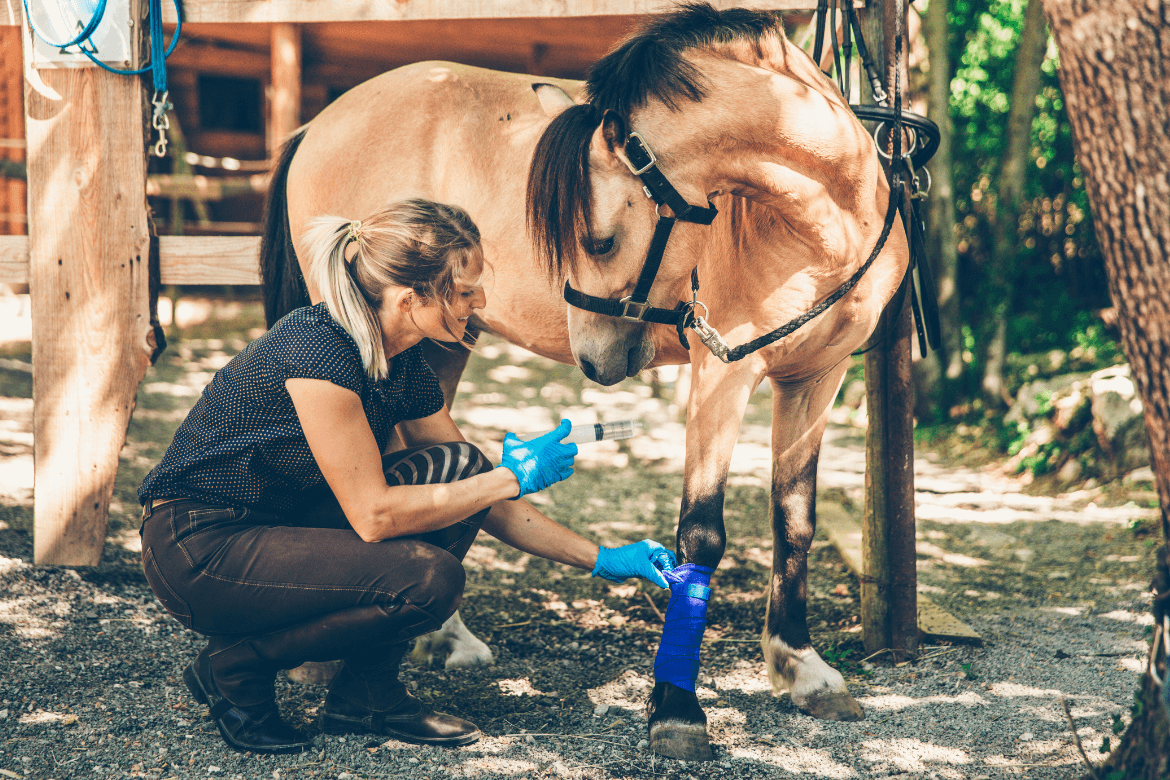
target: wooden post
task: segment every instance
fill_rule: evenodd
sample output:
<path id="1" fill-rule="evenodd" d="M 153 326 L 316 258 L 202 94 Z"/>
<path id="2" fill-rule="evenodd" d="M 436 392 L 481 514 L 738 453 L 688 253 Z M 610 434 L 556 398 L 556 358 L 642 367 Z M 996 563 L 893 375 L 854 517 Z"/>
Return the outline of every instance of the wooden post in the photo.
<path id="1" fill-rule="evenodd" d="M 271 32 L 271 95 L 268 134 L 268 157 L 274 160 L 284 142 L 301 124 L 302 40 L 300 24 L 290 23 L 274 23 Z"/>
<path id="2" fill-rule="evenodd" d="M 150 239 L 145 193 L 146 171 L 143 81 L 91 67 L 32 70 L 25 55 L 26 123 L 28 143 L 29 267 L 33 337 L 35 561 L 40 564 L 97 565 L 103 548 L 114 479 L 137 389 L 154 353 L 148 282 Z"/>
<path id="3" fill-rule="evenodd" d="M 864 574 L 861 580 L 861 605 L 864 646 L 869 653 L 890 649 L 895 660 L 903 660 L 916 651 L 918 645 L 916 571 L 913 429 L 913 388 L 911 374 L 911 308 L 905 300 L 905 282 L 881 316 L 872 343 L 877 344 L 865 356 L 865 375 L 869 415 L 865 480 L 866 500 L 863 520 Z M 876 58 L 885 55 L 879 67 L 884 69 L 892 106 L 895 60 L 893 55 L 895 3 L 904 0 L 887 0 L 879 6 L 872 5 L 862 19 L 870 50 Z M 908 43 L 905 27 L 906 9 L 903 5 L 902 85 L 905 92 Z"/>

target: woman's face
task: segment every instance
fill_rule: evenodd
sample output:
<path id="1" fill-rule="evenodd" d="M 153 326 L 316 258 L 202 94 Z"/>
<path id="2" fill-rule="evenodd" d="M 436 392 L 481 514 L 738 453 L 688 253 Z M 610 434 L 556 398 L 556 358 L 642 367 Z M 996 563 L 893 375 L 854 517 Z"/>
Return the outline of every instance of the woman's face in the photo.
<path id="1" fill-rule="evenodd" d="M 412 313 L 413 320 L 426 337 L 439 341 L 449 342 L 462 339 L 465 335 L 468 319 L 475 310 L 482 309 L 486 304 L 486 297 L 480 282 L 483 269 L 483 258 L 475 255 L 467 262 L 454 286 L 446 309 L 433 301 L 416 300 Z"/>

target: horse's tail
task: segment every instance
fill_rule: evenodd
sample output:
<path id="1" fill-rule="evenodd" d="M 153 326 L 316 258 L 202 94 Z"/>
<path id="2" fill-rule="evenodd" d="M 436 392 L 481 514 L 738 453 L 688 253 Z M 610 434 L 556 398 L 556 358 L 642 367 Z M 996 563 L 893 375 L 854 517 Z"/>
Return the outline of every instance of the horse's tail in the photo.
<path id="1" fill-rule="evenodd" d="M 279 158 L 272 172 L 265 206 L 264 223 L 260 249 L 259 264 L 266 321 L 269 328 L 289 311 L 309 304 L 309 296 L 297 260 L 289 223 L 286 192 L 288 170 L 305 132 L 303 128 L 292 136 L 282 147 Z"/>

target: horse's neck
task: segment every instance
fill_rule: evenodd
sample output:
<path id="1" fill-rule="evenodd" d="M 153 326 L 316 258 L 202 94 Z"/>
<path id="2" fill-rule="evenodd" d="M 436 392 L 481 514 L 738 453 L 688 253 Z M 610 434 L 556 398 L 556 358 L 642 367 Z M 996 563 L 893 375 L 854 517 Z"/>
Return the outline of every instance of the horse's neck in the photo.
<path id="1" fill-rule="evenodd" d="M 711 47 L 718 53 L 742 63 L 794 78 L 807 83 L 810 87 L 823 94 L 839 95 L 834 85 L 826 79 L 808 55 L 781 34 L 775 34 L 763 37 L 757 42 L 739 40 Z"/>
<path id="2" fill-rule="evenodd" d="M 742 290 L 745 282 L 760 289 L 772 290 L 795 285 L 793 305 L 800 308 L 802 291 L 810 294 L 818 285 L 818 279 L 837 277 L 843 257 L 824 244 L 815 240 L 787 221 L 781 213 L 766 205 L 738 196 L 726 196 L 720 204 L 720 222 L 708 243 L 699 267 L 700 279 L 728 286 L 728 293 L 736 296 L 735 290 Z"/>

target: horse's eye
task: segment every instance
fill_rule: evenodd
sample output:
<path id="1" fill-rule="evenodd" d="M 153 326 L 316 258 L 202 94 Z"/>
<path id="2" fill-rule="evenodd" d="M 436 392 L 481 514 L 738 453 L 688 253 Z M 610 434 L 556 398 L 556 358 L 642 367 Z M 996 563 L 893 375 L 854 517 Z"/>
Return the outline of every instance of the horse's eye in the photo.
<path id="1" fill-rule="evenodd" d="M 607 254 L 613 249 L 614 243 L 614 236 L 609 238 L 597 240 L 586 237 L 581 240 L 582 247 L 587 254 L 595 256 L 599 256 Z"/>

